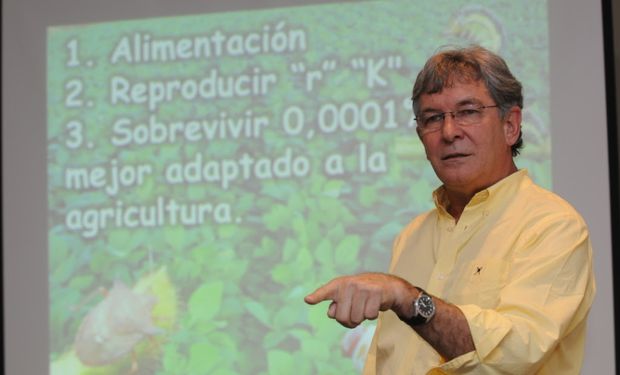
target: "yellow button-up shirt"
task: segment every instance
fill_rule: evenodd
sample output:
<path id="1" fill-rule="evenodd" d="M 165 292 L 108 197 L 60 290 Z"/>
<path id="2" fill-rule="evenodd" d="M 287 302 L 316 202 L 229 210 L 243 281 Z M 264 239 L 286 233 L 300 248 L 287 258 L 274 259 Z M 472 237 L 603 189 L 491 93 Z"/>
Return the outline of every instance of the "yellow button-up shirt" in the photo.
<path id="1" fill-rule="evenodd" d="M 444 191 L 440 188 L 434 192 L 435 209 L 416 218 L 403 230 L 395 242 L 390 271 L 431 294 L 457 306 L 466 317 L 476 349 L 447 362 L 427 343 L 391 311 L 381 313 L 365 366 L 364 374 L 553 374 L 578 374 L 582 364 L 586 330 L 586 320 L 595 292 L 595 283 L 592 268 L 592 254 L 587 227 L 580 215 L 563 199 L 533 183 L 525 170 L 521 170 L 476 194 L 465 208 L 457 223 L 447 212 Z"/>

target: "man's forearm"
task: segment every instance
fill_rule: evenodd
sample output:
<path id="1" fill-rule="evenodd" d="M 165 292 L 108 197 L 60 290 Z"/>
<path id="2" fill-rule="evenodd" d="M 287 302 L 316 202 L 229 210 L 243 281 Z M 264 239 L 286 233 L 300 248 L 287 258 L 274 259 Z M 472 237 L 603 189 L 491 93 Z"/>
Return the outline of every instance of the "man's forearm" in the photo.
<path id="1" fill-rule="evenodd" d="M 413 302 L 421 291 L 402 278 L 392 275 L 380 273 L 365 273 L 357 275 L 339 277 L 322 286 L 304 298 L 307 303 L 314 304 L 327 300 L 332 301 L 328 309 L 328 316 L 336 320 L 348 328 L 357 327 L 364 319 L 376 319 L 380 311 L 392 310 L 405 322 L 412 317 L 414 313 Z M 474 350 L 474 346 L 469 326 L 461 310 L 455 306 L 433 297 L 436 308 L 436 314 L 430 322 L 422 326 L 414 326 L 415 331 L 432 346 L 435 350 L 448 360 Z"/>
<path id="2" fill-rule="evenodd" d="M 416 332 L 447 360 L 450 360 L 468 352 L 475 350 L 475 348 L 467 320 L 461 310 L 457 307 L 433 296 L 436 309 L 435 315 L 429 323 L 412 327 Z M 410 312 L 406 313 L 407 316 L 413 316 L 413 307 Z M 413 306 L 413 299 L 410 305 Z"/>

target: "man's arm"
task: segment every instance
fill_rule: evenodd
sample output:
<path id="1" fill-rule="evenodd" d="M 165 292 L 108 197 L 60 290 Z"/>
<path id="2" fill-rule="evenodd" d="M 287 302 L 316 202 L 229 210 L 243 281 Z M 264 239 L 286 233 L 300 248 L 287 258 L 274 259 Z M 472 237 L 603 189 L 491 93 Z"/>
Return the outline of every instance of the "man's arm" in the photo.
<path id="1" fill-rule="evenodd" d="M 419 294 L 420 290 L 403 279 L 396 276 L 379 273 L 366 273 L 357 275 L 341 277 L 334 279 L 306 297 L 305 301 L 310 304 L 314 304 L 327 300 L 332 301 L 328 309 L 328 317 L 335 319 L 345 327 L 352 328 L 358 325 L 365 319 L 377 319 L 379 311 L 393 310 L 405 323 L 414 316 L 413 302 Z M 429 323 L 413 327 L 419 335 L 447 360 L 449 360 L 475 349 L 469 327 L 464 315 L 459 308 L 433 296 L 436 309 L 435 315 Z"/>
<path id="2" fill-rule="evenodd" d="M 549 359 L 552 351 L 561 350 L 562 354 L 554 356 L 550 369 L 566 369 L 565 373 L 577 374 L 582 361 L 586 319 L 595 293 L 595 283 L 592 271 L 592 253 L 587 230 L 581 219 L 561 212 L 556 215 L 546 214 L 544 220 L 536 225 L 527 224 L 528 230 L 519 232 L 519 241 L 513 244 L 515 250 L 509 260 L 511 266 L 501 287 L 498 305 L 486 308 L 464 301 L 455 306 L 433 296 L 437 311 L 434 318 L 426 325 L 414 329 L 449 362 L 441 364 L 440 369 L 452 373 L 463 373 L 474 369 L 478 373 L 536 373 Z M 413 315 L 412 303 L 419 291 L 406 281 L 395 276 L 380 274 L 363 274 L 335 279 L 306 297 L 306 302 L 314 304 L 326 300 L 333 300 L 327 314 L 349 328 L 355 326 L 365 319 L 374 319 L 379 311 L 391 310 L 405 321 Z M 363 308 L 358 307 L 351 315 L 351 305 L 362 300 Z M 557 346 L 561 339 L 567 345 Z M 474 348 L 474 356 L 468 356 Z M 374 305 L 377 309 L 367 308 Z"/>

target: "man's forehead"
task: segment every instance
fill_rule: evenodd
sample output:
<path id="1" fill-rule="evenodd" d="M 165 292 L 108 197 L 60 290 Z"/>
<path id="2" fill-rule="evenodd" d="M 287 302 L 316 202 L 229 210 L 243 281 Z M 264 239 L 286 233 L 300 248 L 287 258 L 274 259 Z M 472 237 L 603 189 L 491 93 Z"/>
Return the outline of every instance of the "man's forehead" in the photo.
<path id="1" fill-rule="evenodd" d="M 423 111 L 425 106 L 433 106 L 443 104 L 450 104 L 454 105 L 472 103 L 481 103 L 489 101 L 491 98 L 490 94 L 483 81 L 482 80 L 464 82 L 454 81 L 449 85 L 444 86 L 441 90 L 433 93 L 427 93 L 421 94 L 419 99 L 420 107 Z"/>

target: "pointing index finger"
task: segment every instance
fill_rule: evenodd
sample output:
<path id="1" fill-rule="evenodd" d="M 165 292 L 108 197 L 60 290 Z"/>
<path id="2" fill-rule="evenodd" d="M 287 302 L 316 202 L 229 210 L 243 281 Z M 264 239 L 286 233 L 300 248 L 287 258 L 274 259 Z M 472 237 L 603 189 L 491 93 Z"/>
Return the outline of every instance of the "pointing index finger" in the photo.
<path id="1" fill-rule="evenodd" d="M 304 300 L 307 303 L 313 305 L 326 300 L 333 300 L 336 294 L 337 288 L 335 280 L 333 280 L 328 283 L 320 287 L 310 294 L 305 297 Z"/>

